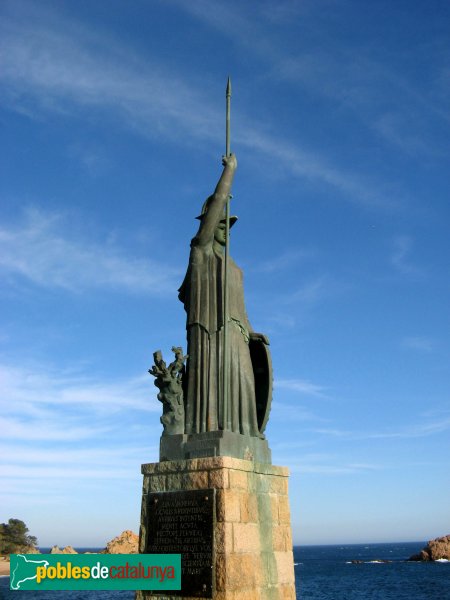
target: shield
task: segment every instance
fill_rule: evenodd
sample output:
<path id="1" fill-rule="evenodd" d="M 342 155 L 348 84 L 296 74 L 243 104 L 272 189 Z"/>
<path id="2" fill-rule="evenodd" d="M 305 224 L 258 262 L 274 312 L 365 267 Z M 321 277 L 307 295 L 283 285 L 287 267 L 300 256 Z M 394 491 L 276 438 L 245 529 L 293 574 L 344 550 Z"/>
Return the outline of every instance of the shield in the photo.
<path id="1" fill-rule="evenodd" d="M 258 427 L 260 432 L 263 433 L 268 420 L 271 407 L 273 378 L 271 358 L 268 346 L 262 339 L 250 337 L 249 346 L 255 381 L 255 386 L 256 406 Z"/>

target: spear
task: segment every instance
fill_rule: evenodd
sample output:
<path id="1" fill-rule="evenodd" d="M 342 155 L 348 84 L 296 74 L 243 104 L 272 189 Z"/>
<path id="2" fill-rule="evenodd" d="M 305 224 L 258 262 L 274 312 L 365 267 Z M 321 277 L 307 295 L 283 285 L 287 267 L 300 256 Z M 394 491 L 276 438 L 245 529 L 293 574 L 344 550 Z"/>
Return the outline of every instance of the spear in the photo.
<path id="1" fill-rule="evenodd" d="M 229 296 L 228 283 L 229 259 L 229 229 L 230 207 L 230 197 L 228 197 L 226 203 L 225 226 L 225 252 L 224 275 L 224 324 L 223 347 L 223 429 L 231 429 L 231 421 L 229 413 L 228 399 L 229 395 L 229 379 L 228 372 L 229 368 L 228 329 Z M 228 76 L 226 91 L 226 157 L 230 156 L 230 117 L 231 95 L 231 80 Z"/>

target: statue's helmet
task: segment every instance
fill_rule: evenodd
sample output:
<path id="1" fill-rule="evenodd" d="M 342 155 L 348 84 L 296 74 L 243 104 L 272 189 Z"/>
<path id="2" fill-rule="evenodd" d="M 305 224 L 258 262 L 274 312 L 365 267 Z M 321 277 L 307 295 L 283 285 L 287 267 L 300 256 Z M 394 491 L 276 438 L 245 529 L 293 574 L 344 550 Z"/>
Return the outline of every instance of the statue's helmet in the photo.
<path id="1" fill-rule="evenodd" d="M 196 219 L 201 220 L 207 212 L 210 204 L 213 198 L 213 196 L 212 195 L 207 198 L 203 204 L 202 208 L 201 213 L 200 215 L 196 217 Z M 238 219 L 237 215 L 233 215 L 229 217 L 229 225 L 230 229 L 235 224 Z M 224 213 L 223 219 L 222 217 L 221 222 L 226 222 L 226 217 Z"/>

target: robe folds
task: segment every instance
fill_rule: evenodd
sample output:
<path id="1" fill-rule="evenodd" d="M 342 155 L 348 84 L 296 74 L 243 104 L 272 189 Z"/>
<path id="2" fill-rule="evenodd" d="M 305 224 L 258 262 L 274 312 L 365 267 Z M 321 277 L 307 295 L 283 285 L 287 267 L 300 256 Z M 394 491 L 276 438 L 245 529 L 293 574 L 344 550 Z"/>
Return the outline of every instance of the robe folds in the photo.
<path id="1" fill-rule="evenodd" d="M 224 256 L 215 251 L 212 244 L 198 245 L 195 237 L 192 242 L 189 265 L 179 296 L 184 305 L 187 315 L 187 350 L 188 356 L 184 393 L 186 429 L 187 434 L 227 429 L 244 435 L 259 436 L 256 413 L 255 382 L 248 342 L 251 327 L 245 311 L 242 270 L 229 257 L 228 275 L 229 295 L 229 324 L 228 329 L 229 351 L 229 391 L 227 425 L 223 420 L 223 336 L 224 314 L 223 306 Z"/>

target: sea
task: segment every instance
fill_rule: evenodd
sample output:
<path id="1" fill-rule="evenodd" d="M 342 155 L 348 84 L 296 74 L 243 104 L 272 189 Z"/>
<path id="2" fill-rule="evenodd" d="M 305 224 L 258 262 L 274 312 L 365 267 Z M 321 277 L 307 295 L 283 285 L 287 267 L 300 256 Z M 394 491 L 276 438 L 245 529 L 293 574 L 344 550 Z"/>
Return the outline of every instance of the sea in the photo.
<path id="1" fill-rule="evenodd" d="M 294 557 L 297 600 L 450 600 L 450 562 L 436 562 L 430 563 L 408 562 L 407 558 L 413 554 L 417 553 L 425 546 L 425 542 L 403 543 L 343 545 L 301 546 L 294 547 Z M 0 598 L 7 600 L 54 600 L 62 597 L 66 600 L 134 600 L 134 592 L 126 591 L 74 591 L 54 592 L 9 591 L 9 577 L 1 577 L 0 582 Z M 76 550 L 96 552 L 100 549 L 85 548 Z"/>

